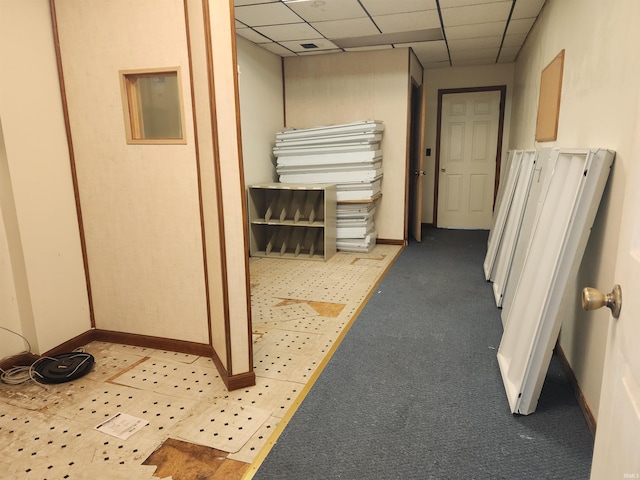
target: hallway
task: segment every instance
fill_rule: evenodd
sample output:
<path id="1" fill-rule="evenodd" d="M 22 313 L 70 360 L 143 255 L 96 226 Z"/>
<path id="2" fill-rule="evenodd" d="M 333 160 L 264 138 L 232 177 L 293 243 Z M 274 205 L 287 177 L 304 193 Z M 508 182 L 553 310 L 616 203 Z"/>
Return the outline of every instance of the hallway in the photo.
<path id="1" fill-rule="evenodd" d="M 378 287 L 259 470 L 255 479 L 341 478 L 356 479 L 479 479 L 483 480 L 588 479 L 594 442 L 568 379 L 555 355 L 552 360 L 535 414 L 525 416 L 511 415 L 496 357 L 502 334 L 500 311 L 495 305 L 491 285 L 485 281 L 482 269 L 487 243 L 487 231 L 426 229 L 421 243 L 412 243 L 404 249 Z"/>

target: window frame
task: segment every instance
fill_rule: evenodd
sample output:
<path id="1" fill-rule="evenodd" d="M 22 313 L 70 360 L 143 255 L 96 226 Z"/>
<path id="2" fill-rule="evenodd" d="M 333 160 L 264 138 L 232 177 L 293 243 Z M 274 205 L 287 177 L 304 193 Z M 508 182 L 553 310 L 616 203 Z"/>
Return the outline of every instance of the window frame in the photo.
<path id="1" fill-rule="evenodd" d="M 119 72 L 126 137 L 127 144 L 148 145 L 178 145 L 187 143 L 185 132 L 185 121 L 183 95 L 180 67 L 167 67 L 165 68 L 153 68 L 120 70 Z M 159 76 L 164 75 L 176 75 L 177 81 L 178 97 L 180 113 L 181 137 L 171 138 L 143 138 L 143 127 L 142 123 L 143 119 L 139 98 L 139 93 L 136 80 L 140 78 Z"/>

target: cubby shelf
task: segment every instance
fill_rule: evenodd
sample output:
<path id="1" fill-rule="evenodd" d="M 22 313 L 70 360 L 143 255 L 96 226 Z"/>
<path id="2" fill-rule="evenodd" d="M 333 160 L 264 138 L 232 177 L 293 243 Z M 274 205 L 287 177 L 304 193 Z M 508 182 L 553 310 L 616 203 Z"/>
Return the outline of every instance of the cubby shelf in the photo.
<path id="1" fill-rule="evenodd" d="M 270 183 L 248 186 L 248 208 L 250 228 L 250 252 L 252 256 L 320 260 L 327 260 L 336 253 L 336 189 L 334 184 L 296 184 Z"/>

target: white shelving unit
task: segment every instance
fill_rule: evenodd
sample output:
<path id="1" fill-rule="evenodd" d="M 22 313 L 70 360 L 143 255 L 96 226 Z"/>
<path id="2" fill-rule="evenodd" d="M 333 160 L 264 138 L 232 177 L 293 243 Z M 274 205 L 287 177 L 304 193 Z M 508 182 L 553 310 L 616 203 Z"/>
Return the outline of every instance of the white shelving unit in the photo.
<path id="1" fill-rule="evenodd" d="M 327 260 L 336 253 L 336 188 L 334 184 L 296 184 L 270 183 L 248 186 L 248 207 L 250 235 L 250 254 L 254 256 L 295 259 Z"/>

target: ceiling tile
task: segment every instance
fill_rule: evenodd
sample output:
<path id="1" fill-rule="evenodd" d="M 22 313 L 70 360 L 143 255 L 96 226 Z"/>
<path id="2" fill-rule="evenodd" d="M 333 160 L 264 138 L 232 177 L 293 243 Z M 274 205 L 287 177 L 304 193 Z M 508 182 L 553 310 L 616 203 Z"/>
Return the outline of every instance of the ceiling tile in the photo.
<path id="1" fill-rule="evenodd" d="M 260 46 L 273 53 L 277 55 L 285 57 L 286 56 L 295 56 L 296 54 L 290 50 L 284 47 L 277 43 L 270 43 L 266 44 L 261 44 Z"/>
<path id="2" fill-rule="evenodd" d="M 393 48 L 393 46 L 389 44 L 390 45 L 380 45 L 372 46 L 356 47 L 346 48 L 343 50 L 348 51 L 363 51 L 372 50 L 389 49 Z"/>
<path id="3" fill-rule="evenodd" d="M 298 53 L 299 56 L 305 56 L 318 55 L 330 53 L 342 53 L 344 52 L 340 49 L 329 49 L 325 50 L 309 50 L 301 52 Z"/>
<path id="4" fill-rule="evenodd" d="M 319 1 L 295 2 L 287 2 L 287 6 L 293 10 L 307 22 L 317 22 L 335 20 L 340 20 L 363 17 L 367 17 L 367 14 L 360 5 L 357 0 L 323 0 Z"/>
<path id="5" fill-rule="evenodd" d="M 371 16 L 413 12 L 424 10 L 433 10 L 437 9 L 436 0 L 359 0 Z"/>
<path id="6" fill-rule="evenodd" d="M 504 21 L 508 19 L 512 4 L 510 0 L 482 5 L 475 5 L 450 8 L 442 8 L 442 17 L 445 28 L 452 26 L 476 24 L 489 22 Z"/>
<path id="7" fill-rule="evenodd" d="M 297 52 L 295 53 L 308 51 L 311 49 L 307 49 L 302 46 L 304 44 L 314 44 L 318 47 L 313 49 L 314 51 L 325 50 L 337 49 L 338 47 L 334 44 L 328 40 L 321 38 L 313 38 L 304 40 L 290 41 L 280 42 L 280 44 L 292 51 Z"/>
<path id="8" fill-rule="evenodd" d="M 524 19 L 510 20 L 507 31 L 507 35 L 523 34 L 527 34 L 531 28 L 536 18 L 528 18 Z"/>
<path id="9" fill-rule="evenodd" d="M 382 31 L 382 33 L 390 33 L 404 31 L 421 30 L 441 27 L 439 16 L 436 9 L 416 12 L 374 16 L 373 20 Z"/>
<path id="10" fill-rule="evenodd" d="M 374 23 L 367 17 L 363 18 L 340 20 L 321 22 L 316 22 L 312 23 L 312 26 L 328 39 L 335 39 L 351 37 L 359 37 L 380 34 Z"/>
<path id="11" fill-rule="evenodd" d="M 306 23 L 293 23 L 295 24 L 273 25 L 269 26 L 255 27 L 256 31 L 274 41 L 283 41 L 305 39 L 317 37 L 320 37 L 317 31 Z"/>
<path id="12" fill-rule="evenodd" d="M 448 44 L 450 49 L 461 50 L 465 50 L 483 48 L 498 48 L 502 40 L 502 36 L 489 36 L 485 37 L 470 38 L 454 39 L 448 39 Z"/>
<path id="13" fill-rule="evenodd" d="M 503 0 L 440 0 L 439 2 L 441 8 L 449 8 L 466 6 L 481 5 L 493 3 L 500 1 L 505 1 Z"/>
<path id="14" fill-rule="evenodd" d="M 445 40 L 439 41 L 423 42 L 400 44 L 395 44 L 396 49 L 406 47 L 412 48 L 414 52 L 422 62 L 423 59 L 430 62 L 439 61 L 449 61 L 449 56 Z"/>
<path id="15" fill-rule="evenodd" d="M 449 68 L 450 64 L 448 60 L 447 61 L 433 62 L 424 61 L 419 56 L 419 59 L 422 65 L 425 69 L 425 75 L 425 76 L 429 74 L 426 71 L 426 70 L 430 70 L 440 68 Z"/>
<path id="16" fill-rule="evenodd" d="M 463 66 L 484 65 L 495 64 L 495 57 L 491 58 L 475 58 L 452 60 L 453 67 Z"/>
<path id="17" fill-rule="evenodd" d="M 546 0 L 518 0 L 515 4 L 511 19 L 515 19 L 528 18 L 537 17 L 544 4 Z"/>
<path id="18" fill-rule="evenodd" d="M 487 59 L 491 59 L 495 60 L 498 56 L 499 51 L 499 47 L 494 48 L 484 49 L 462 50 L 450 50 L 451 59 L 454 63 L 460 60 L 467 60 L 480 58 Z"/>
<path id="19" fill-rule="evenodd" d="M 291 10 L 283 3 L 278 2 L 272 3 L 255 5 L 241 6 L 235 8 L 235 17 L 240 21 L 250 26 L 278 25 L 279 24 L 296 23 L 301 21 L 300 17 Z"/>
<path id="20" fill-rule="evenodd" d="M 489 23 L 457 26 L 446 28 L 446 34 L 447 40 L 452 39 L 471 38 L 489 36 L 502 36 L 507 22 L 491 22 Z"/>
<path id="21" fill-rule="evenodd" d="M 505 47 L 503 46 L 500 53 L 500 58 L 506 57 L 515 59 L 516 56 L 519 52 L 521 48 L 520 46 L 513 46 Z"/>
<path id="22" fill-rule="evenodd" d="M 234 0 L 234 6 L 240 6 L 251 5 L 269 3 L 275 3 L 279 1 L 280 0 Z"/>
<path id="23" fill-rule="evenodd" d="M 524 42 L 527 36 L 527 34 L 522 33 L 524 34 L 509 35 L 505 35 L 503 43 L 503 47 L 510 46 L 521 46 Z"/>
<path id="24" fill-rule="evenodd" d="M 240 28 L 236 29 L 236 33 L 241 36 L 254 43 L 258 44 L 271 42 L 271 40 L 265 37 L 252 29 L 248 28 Z"/>

